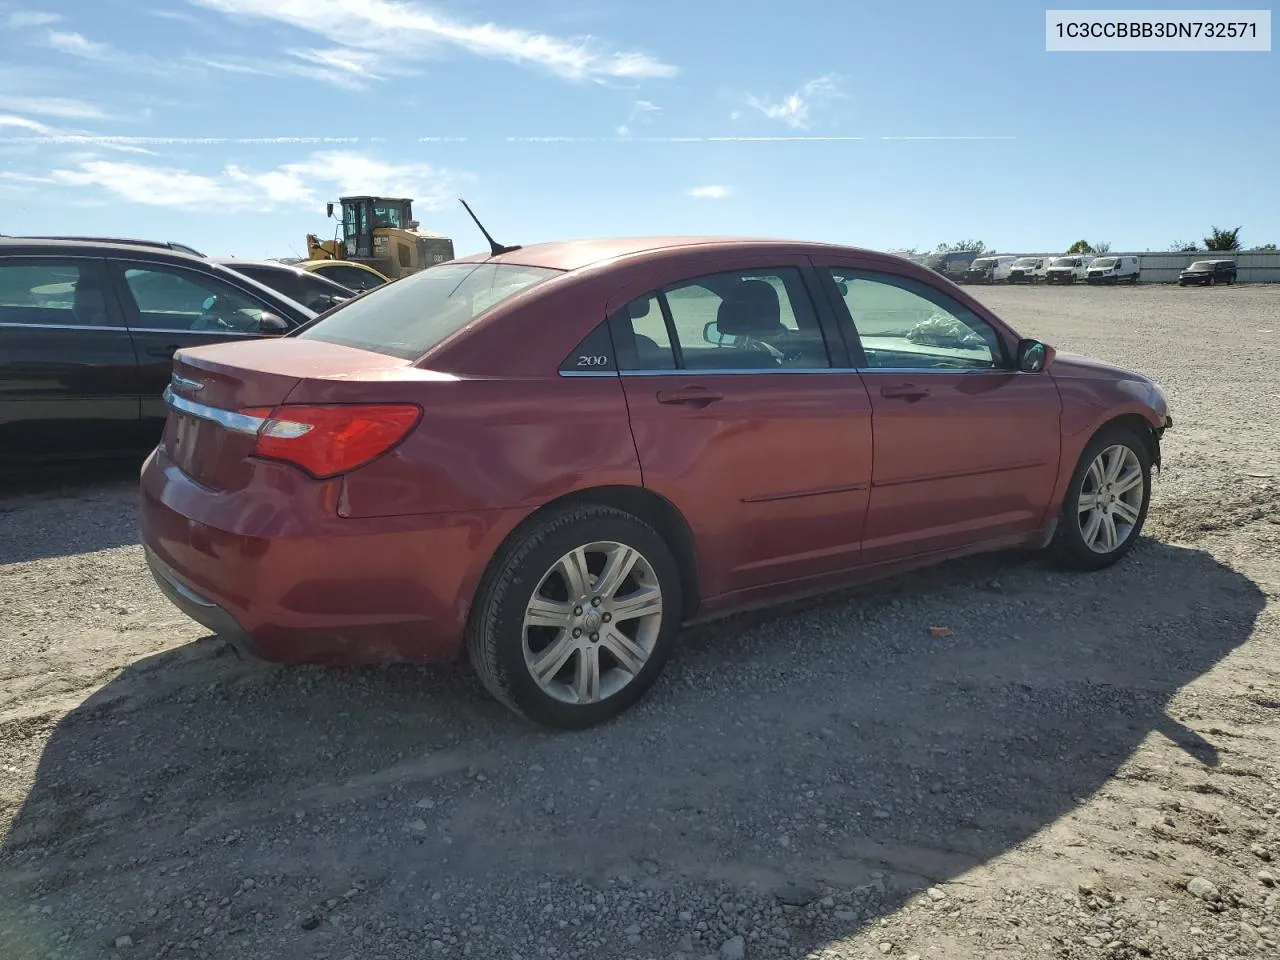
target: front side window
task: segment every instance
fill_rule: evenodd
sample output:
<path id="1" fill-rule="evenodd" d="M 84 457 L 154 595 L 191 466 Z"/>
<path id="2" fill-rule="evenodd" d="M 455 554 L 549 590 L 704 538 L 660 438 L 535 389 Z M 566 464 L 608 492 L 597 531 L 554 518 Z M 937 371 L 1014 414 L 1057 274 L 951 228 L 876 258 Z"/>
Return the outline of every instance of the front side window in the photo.
<path id="1" fill-rule="evenodd" d="M 554 269 L 520 265 L 482 262 L 439 265 L 406 277 L 348 301 L 298 334 L 301 338 L 319 340 L 414 360 L 500 303 L 561 273 Z"/>
<path id="2" fill-rule="evenodd" d="M 771 370 L 827 368 L 831 363 L 818 321 L 800 272 L 793 268 L 722 272 L 675 284 L 631 302 L 615 316 L 615 335 L 618 342 L 620 370 Z"/>
<path id="3" fill-rule="evenodd" d="M 123 269 L 124 280 L 135 304 L 140 328 L 179 331 L 258 333 L 261 329 L 263 306 L 222 281 L 196 272 L 154 265 L 146 267 L 128 267 Z"/>
<path id="4" fill-rule="evenodd" d="M 997 332 L 975 313 L 941 291 L 914 279 L 895 275 L 835 268 L 830 271 L 849 313 L 866 357 L 868 369 L 996 369 L 1004 366 L 1004 354 Z"/>
<path id="5" fill-rule="evenodd" d="M 110 323 L 98 264 L 89 262 L 42 260 L 0 261 L 0 324 L 108 327 Z"/>

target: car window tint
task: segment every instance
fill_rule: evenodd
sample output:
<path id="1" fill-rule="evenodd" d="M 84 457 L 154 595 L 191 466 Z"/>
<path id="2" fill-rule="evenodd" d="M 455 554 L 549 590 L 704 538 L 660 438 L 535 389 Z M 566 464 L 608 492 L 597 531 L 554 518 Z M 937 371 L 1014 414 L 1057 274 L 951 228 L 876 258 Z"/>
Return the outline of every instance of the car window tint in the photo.
<path id="1" fill-rule="evenodd" d="M 834 269 L 831 273 L 848 309 L 865 354 L 867 368 L 930 369 L 953 369 L 994 368 L 1003 366 L 1003 353 L 999 338 L 994 329 L 969 309 L 941 291 L 911 278 L 857 271 Z"/>
<path id="2" fill-rule="evenodd" d="M 817 318 L 800 273 L 792 268 L 724 272 L 699 277 L 664 288 L 646 313 L 631 317 L 631 328 L 641 348 L 651 341 L 663 359 L 673 354 L 675 365 L 694 370 L 774 370 L 830 367 L 830 360 Z M 636 350 L 634 359 L 640 366 L 621 369 L 667 369 L 671 365 L 645 366 L 643 349 Z M 665 304 L 666 316 L 656 310 Z"/>
<path id="3" fill-rule="evenodd" d="M 324 312 L 341 300 L 348 299 L 352 294 L 345 289 L 308 274 L 304 274 L 294 277 L 298 287 L 298 294 L 295 298 L 305 306 L 316 312 Z"/>
<path id="4" fill-rule="evenodd" d="M 348 300 L 298 334 L 299 338 L 320 340 L 414 360 L 459 331 L 498 304 L 563 273 L 555 269 L 504 263 L 462 262 L 420 271 L 361 297 Z"/>
<path id="5" fill-rule="evenodd" d="M 198 273 L 155 265 L 147 268 L 129 267 L 123 273 L 126 285 L 137 306 L 140 327 L 163 330 L 258 333 L 261 327 L 262 307 L 223 282 Z"/>
<path id="6" fill-rule="evenodd" d="M 310 306 L 302 296 L 303 290 L 297 275 L 291 271 L 253 265 L 235 265 L 230 268 L 306 306 Z"/>
<path id="7" fill-rule="evenodd" d="M 667 370 L 676 369 L 677 365 L 673 346 L 660 303 L 656 295 L 650 294 L 632 301 L 620 311 L 615 319 L 615 329 L 619 331 L 617 365 L 620 370 Z"/>
<path id="8" fill-rule="evenodd" d="M 317 271 L 320 275 L 349 288 L 356 291 L 368 289 L 381 285 L 384 281 L 374 274 L 351 267 L 332 267 Z"/>
<path id="9" fill-rule="evenodd" d="M 0 323 L 81 326 L 108 326 L 110 322 L 97 264 L 49 261 L 40 263 L 26 262 L 0 262 Z"/>

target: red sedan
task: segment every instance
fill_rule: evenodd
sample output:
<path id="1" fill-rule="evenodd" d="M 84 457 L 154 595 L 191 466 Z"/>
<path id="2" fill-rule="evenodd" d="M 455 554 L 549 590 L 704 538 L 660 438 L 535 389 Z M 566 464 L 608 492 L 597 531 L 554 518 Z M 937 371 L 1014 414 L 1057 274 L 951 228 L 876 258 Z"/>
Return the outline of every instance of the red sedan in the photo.
<path id="1" fill-rule="evenodd" d="M 486 686 L 503 703 L 539 723 L 572 728 L 595 724 L 626 710 L 656 681 L 684 623 L 981 551 L 1021 546 L 1048 549 L 1069 566 L 1097 570 L 1120 560 L 1140 535 L 1169 414 L 1161 389 L 1148 378 L 1025 339 L 949 280 L 903 259 L 856 248 L 794 242 L 665 238 L 552 243 L 446 263 L 356 298 L 286 337 L 181 350 L 175 357 L 165 435 L 141 472 L 141 537 L 157 581 L 172 601 L 197 621 L 276 662 L 438 661 L 468 655 Z"/>

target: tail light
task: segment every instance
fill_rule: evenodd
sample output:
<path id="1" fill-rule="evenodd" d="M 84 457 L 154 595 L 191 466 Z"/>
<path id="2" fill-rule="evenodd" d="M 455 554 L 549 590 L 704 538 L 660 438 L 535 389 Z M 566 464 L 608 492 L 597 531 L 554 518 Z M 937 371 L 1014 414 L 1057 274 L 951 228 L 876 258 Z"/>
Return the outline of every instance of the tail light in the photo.
<path id="1" fill-rule="evenodd" d="M 272 408 L 252 408 L 239 411 L 244 415 L 261 418 L 265 421 L 258 431 L 253 456 L 287 462 L 299 467 L 317 479 L 327 479 L 362 466 L 387 453 L 415 427 L 421 415 L 421 408 L 412 404 L 394 405 L 343 404 L 339 405 L 284 405 Z"/>

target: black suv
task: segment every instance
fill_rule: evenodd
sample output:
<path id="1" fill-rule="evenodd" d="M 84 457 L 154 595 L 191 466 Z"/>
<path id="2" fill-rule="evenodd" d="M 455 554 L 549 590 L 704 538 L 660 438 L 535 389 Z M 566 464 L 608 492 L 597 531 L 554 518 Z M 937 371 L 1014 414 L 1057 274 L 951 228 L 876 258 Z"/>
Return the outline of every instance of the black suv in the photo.
<path id="1" fill-rule="evenodd" d="M 284 334 L 316 317 L 316 312 L 241 274 L 210 261 L 166 249 L 108 243 L 19 239 L 0 239 L 0 463 L 103 456 L 144 450 L 159 440 L 167 410 L 162 395 L 171 377 L 173 353 L 183 347 Z"/>
<path id="2" fill-rule="evenodd" d="M 1192 263 L 1180 273 L 1178 282 L 1180 286 L 1193 284 L 1204 285 L 1213 285 L 1219 283 L 1232 284 L 1236 282 L 1237 274 L 1237 266 L 1234 260 L 1203 260 Z"/>

